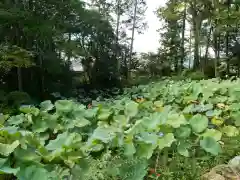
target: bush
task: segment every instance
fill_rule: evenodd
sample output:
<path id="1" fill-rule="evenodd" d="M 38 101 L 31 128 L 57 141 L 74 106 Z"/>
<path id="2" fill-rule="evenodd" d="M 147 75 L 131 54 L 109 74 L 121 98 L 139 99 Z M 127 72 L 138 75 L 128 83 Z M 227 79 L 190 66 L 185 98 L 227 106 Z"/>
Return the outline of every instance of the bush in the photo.
<path id="1" fill-rule="evenodd" d="M 195 71 L 197 72 L 193 72 L 189 73 L 187 77 L 188 77 L 193 80 L 200 80 L 205 79 L 205 77 L 204 73 L 200 71 Z"/>
<path id="2" fill-rule="evenodd" d="M 29 95 L 27 94 L 29 93 L 17 91 L 12 91 L 14 92 L 11 92 L 6 96 L 5 103 L 10 106 L 20 106 L 22 104 L 27 104 L 31 103 L 31 99 Z"/>
<path id="3" fill-rule="evenodd" d="M 192 80 L 201 80 L 206 78 L 203 72 L 201 71 L 185 70 L 184 70 L 181 75 L 177 77 L 179 80 L 183 80 L 187 78 L 191 79 Z"/>
<path id="4" fill-rule="evenodd" d="M 3 98 L 1 98 L 1 109 L 0 107 L 1 112 L 5 113 L 6 114 L 13 114 L 17 112 L 19 107 L 24 104 L 32 104 L 32 101 L 30 95 L 25 92 L 16 91 L 12 91 Z"/>

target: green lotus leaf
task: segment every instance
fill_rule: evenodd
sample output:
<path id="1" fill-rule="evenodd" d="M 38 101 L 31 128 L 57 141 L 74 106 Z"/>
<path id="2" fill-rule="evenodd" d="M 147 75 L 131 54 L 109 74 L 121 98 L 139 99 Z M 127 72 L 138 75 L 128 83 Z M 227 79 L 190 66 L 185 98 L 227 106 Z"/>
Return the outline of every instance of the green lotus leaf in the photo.
<path id="1" fill-rule="evenodd" d="M 35 166 L 29 166 L 25 167 L 21 167 L 21 169 L 19 173 L 17 175 L 18 179 L 21 180 L 49 180 L 48 178 L 48 174 L 49 174 L 47 170 L 43 168 Z"/>
<path id="2" fill-rule="evenodd" d="M 11 125 L 19 125 L 23 123 L 26 119 L 27 118 L 23 115 L 25 114 L 19 114 L 21 115 L 11 116 L 7 121 L 7 123 Z"/>
<path id="3" fill-rule="evenodd" d="M 177 150 L 179 154 L 185 157 L 189 157 L 190 156 L 189 151 L 188 149 L 192 146 L 188 143 L 183 141 L 180 141 L 180 142 L 177 147 Z"/>
<path id="4" fill-rule="evenodd" d="M 137 156 L 141 158 L 151 159 L 150 158 L 152 157 L 154 150 L 156 147 L 155 145 L 149 144 L 139 144 L 138 148 L 137 149 Z"/>
<path id="5" fill-rule="evenodd" d="M 0 143 L 0 154 L 4 156 L 9 156 L 20 144 L 21 143 L 17 140 L 15 141 L 11 144 L 4 144 Z"/>
<path id="6" fill-rule="evenodd" d="M 166 123 L 174 128 L 178 128 L 182 125 L 184 125 L 188 124 L 188 123 L 185 118 L 182 114 L 172 113 L 169 114 L 169 115 Z"/>
<path id="7" fill-rule="evenodd" d="M 137 115 L 138 111 L 138 105 L 139 107 L 138 103 L 137 103 L 133 101 L 129 102 L 125 105 L 125 115 L 129 117 L 133 117 Z"/>
<path id="8" fill-rule="evenodd" d="M 38 115 L 40 111 L 39 110 L 39 109 L 32 106 L 22 106 L 18 109 L 22 112 L 28 114 L 28 113 L 33 115 L 36 116 Z"/>
<path id="9" fill-rule="evenodd" d="M 10 162 L 8 158 L 0 158 L 0 174 L 11 174 L 15 175 L 19 172 L 20 168 L 19 167 L 17 168 L 13 168 L 10 166 Z"/>
<path id="10" fill-rule="evenodd" d="M 216 156 L 217 155 L 222 151 L 221 148 L 220 144 L 213 138 L 208 136 L 207 136 L 202 139 L 204 140 L 200 140 L 200 147 L 204 149 L 205 151 L 210 153 Z"/>
<path id="11" fill-rule="evenodd" d="M 48 144 L 46 145 L 46 149 L 50 150 L 54 150 L 61 149 L 66 146 L 67 147 L 72 143 L 75 137 L 75 135 L 76 134 L 72 133 L 65 132 L 61 134 L 58 134 L 57 138 L 53 140 L 50 140 Z"/>
<path id="12" fill-rule="evenodd" d="M 132 141 L 128 142 L 125 142 L 124 145 L 124 155 L 127 156 L 132 156 L 136 153 L 136 149 Z"/>
<path id="13" fill-rule="evenodd" d="M 116 129 L 113 127 L 103 127 L 99 126 L 101 127 L 97 127 L 94 131 L 92 135 L 92 138 L 95 139 L 99 140 L 105 143 L 108 143 L 115 138 L 116 134 Z"/>
<path id="14" fill-rule="evenodd" d="M 74 103 L 72 101 L 68 100 L 59 100 L 55 102 L 55 105 L 57 112 L 62 113 L 68 113 L 72 111 L 74 107 Z"/>
<path id="15" fill-rule="evenodd" d="M 112 113 L 111 110 L 107 109 L 101 109 L 98 115 L 98 119 L 103 121 L 104 120 L 108 120 L 108 119 Z"/>
<path id="16" fill-rule="evenodd" d="M 166 147 L 171 147 L 172 143 L 176 141 L 173 134 L 171 133 L 169 133 L 163 136 L 163 137 L 158 140 L 158 145 L 159 149 L 162 149 Z"/>
<path id="17" fill-rule="evenodd" d="M 222 132 L 219 131 L 214 129 L 208 129 L 201 135 L 204 137 L 211 137 L 217 141 L 220 141 L 222 136 Z"/>
<path id="18" fill-rule="evenodd" d="M 191 127 L 184 125 L 180 126 L 180 127 L 176 129 L 175 134 L 176 137 L 179 138 L 183 138 L 181 139 L 188 138 L 191 134 Z"/>
<path id="19" fill-rule="evenodd" d="M 198 114 L 194 116 L 190 119 L 190 121 L 189 122 L 194 132 L 199 133 L 203 132 L 208 126 L 208 118 L 205 116 Z"/>
<path id="20" fill-rule="evenodd" d="M 39 162 L 41 161 L 41 157 L 32 150 L 28 149 L 18 149 L 14 151 L 14 154 L 18 160 L 25 161 L 35 162 Z"/>
<path id="21" fill-rule="evenodd" d="M 44 112 L 46 112 L 51 111 L 54 107 L 54 105 L 50 102 L 52 101 L 49 100 L 45 101 L 41 103 L 40 104 L 40 110 Z"/>
<path id="22" fill-rule="evenodd" d="M 73 122 L 74 126 L 82 128 L 80 127 L 84 127 L 89 125 L 92 123 L 90 121 L 84 118 L 80 118 L 82 119 L 74 120 Z"/>
<path id="23" fill-rule="evenodd" d="M 230 137 L 238 136 L 239 135 L 239 131 L 236 127 L 232 126 L 224 126 L 221 131 L 227 136 Z"/>
<path id="24" fill-rule="evenodd" d="M 240 127 L 240 111 L 236 111 L 238 112 L 234 112 L 231 114 L 232 118 L 236 121 L 234 122 L 237 127 Z"/>

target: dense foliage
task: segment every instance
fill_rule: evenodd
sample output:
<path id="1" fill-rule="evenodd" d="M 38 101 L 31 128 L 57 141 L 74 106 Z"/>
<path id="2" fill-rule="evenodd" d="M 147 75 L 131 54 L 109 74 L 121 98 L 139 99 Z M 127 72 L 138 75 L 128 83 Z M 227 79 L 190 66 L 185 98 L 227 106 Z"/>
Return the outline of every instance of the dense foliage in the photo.
<path id="1" fill-rule="evenodd" d="M 49 99 L 51 93 L 56 92 L 66 95 L 71 95 L 72 90 L 77 86 L 88 84 L 93 88 L 102 88 L 119 86 L 119 82 L 123 61 L 129 61 L 130 43 L 132 38 L 128 39 L 126 32 L 131 25 L 131 29 L 143 30 L 144 11 L 146 4 L 144 1 L 133 3 L 136 1 L 120 1 L 115 3 L 106 1 L 96 2 L 74 0 L 72 1 L 46 1 L 42 0 L 38 1 L 29 0 L 25 1 L 13 1 L 5 0 L 0 3 L 0 21 L 1 25 L 0 30 L 0 73 L 1 90 L 8 92 L 17 90 L 27 92 L 31 96 L 40 100 Z M 76 85 L 72 83 L 75 76 L 84 80 Z M 132 17 L 133 11 L 133 6 L 136 6 L 135 18 Z M 73 70 L 80 71 L 84 72 L 78 76 Z M 111 17 L 117 14 L 119 17 L 117 21 Z M 123 22 L 126 18 L 128 22 Z M 125 25 L 126 28 L 119 27 Z M 129 67 L 123 67 L 128 70 Z M 123 20 L 122 16 L 126 17 Z M 118 27 L 114 24 L 117 23 Z"/>
<path id="2" fill-rule="evenodd" d="M 159 50 L 157 54 L 161 57 L 154 61 L 155 65 L 162 65 L 162 62 L 168 62 L 175 73 L 180 74 L 183 72 L 184 68 L 191 69 L 195 71 L 200 71 L 209 78 L 228 75 L 239 75 L 240 70 L 239 61 L 240 56 L 239 41 L 239 1 L 229 0 L 166 0 L 166 4 L 158 8 L 156 14 L 163 26 L 159 26 L 160 37 L 161 35 Z M 227 65 L 222 68 L 217 68 L 223 63 Z"/>
<path id="3" fill-rule="evenodd" d="M 131 180 L 144 179 L 147 175 L 150 159 L 156 155 L 164 158 L 167 164 L 169 157 L 169 153 L 176 152 L 189 160 L 192 164 L 193 173 L 197 162 L 202 158 L 221 155 L 225 150 L 225 140 L 239 135 L 239 100 L 239 80 L 218 82 L 214 80 L 190 81 L 182 81 L 176 82 L 168 80 L 123 90 L 125 95 L 120 95 L 113 99 L 97 100 L 86 106 L 70 100 L 60 100 L 52 104 L 50 100 L 42 102 L 39 107 L 29 106 L 21 106 L 19 114 L 15 116 L 1 115 L 1 137 L 0 141 L 1 167 L 1 174 L 6 177 L 15 177 L 26 180 L 49 179 L 127 179 Z"/>

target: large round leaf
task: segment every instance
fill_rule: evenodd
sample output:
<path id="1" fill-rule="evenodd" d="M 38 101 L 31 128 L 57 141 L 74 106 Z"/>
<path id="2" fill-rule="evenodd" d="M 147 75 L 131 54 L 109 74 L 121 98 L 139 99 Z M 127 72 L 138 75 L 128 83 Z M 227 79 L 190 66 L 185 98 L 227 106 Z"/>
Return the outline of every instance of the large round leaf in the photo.
<path id="1" fill-rule="evenodd" d="M 108 119 L 112 113 L 109 109 L 103 109 L 99 112 L 98 117 L 98 119 L 103 121 L 104 120 L 108 120 Z"/>
<path id="2" fill-rule="evenodd" d="M 151 144 L 139 144 L 138 148 L 137 149 L 137 153 L 138 157 L 144 158 L 148 159 L 152 157 L 154 150 L 154 149 L 157 147 Z"/>
<path id="3" fill-rule="evenodd" d="M 178 128 L 182 125 L 188 124 L 187 123 L 187 122 L 185 118 L 182 114 L 175 113 L 171 113 L 170 111 L 170 113 L 167 120 L 167 124 L 173 127 L 174 128 Z"/>
<path id="4" fill-rule="evenodd" d="M 116 134 L 116 129 L 113 127 L 97 127 L 99 128 L 95 129 L 92 135 L 92 138 L 95 139 L 100 140 L 105 143 L 108 143 L 115 138 Z"/>
<path id="5" fill-rule="evenodd" d="M 50 102 L 52 101 L 48 100 L 43 102 L 40 104 L 40 110 L 46 112 L 47 112 L 53 109 L 54 107 L 54 105 Z"/>
<path id="6" fill-rule="evenodd" d="M 47 170 L 41 167 L 33 166 L 26 166 L 24 169 L 22 166 L 19 174 L 17 174 L 18 179 L 21 180 L 48 180 L 48 174 L 49 174 Z"/>
<path id="7" fill-rule="evenodd" d="M 213 129 L 207 129 L 206 132 L 205 132 L 201 135 L 204 137 L 211 137 L 215 139 L 217 141 L 221 140 L 222 134 L 220 131 Z"/>
<path id="8" fill-rule="evenodd" d="M 203 140 L 200 141 L 200 145 L 205 151 L 210 153 L 214 155 L 218 155 L 221 151 L 221 147 L 220 145 L 214 138 L 210 137 L 206 136 L 208 137 L 204 137 Z"/>
<path id="9" fill-rule="evenodd" d="M 55 106 L 57 111 L 61 113 L 68 113 L 72 111 L 74 106 L 74 103 L 72 101 L 68 100 L 59 100 L 55 102 Z"/>
<path id="10" fill-rule="evenodd" d="M 4 144 L 0 143 L 0 154 L 4 156 L 9 156 L 20 144 L 21 143 L 17 140 L 15 141 L 11 144 Z"/>
<path id="11" fill-rule="evenodd" d="M 191 128 L 190 127 L 185 125 L 186 126 L 181 126 L 180 128 L 176 129 L 176 130 L 175 134 L 176 138 L 183 138 L 181 139 L 188 138 L 191 134 Z"/>
<path id="12" fill-rule="evenodd" d="M 138 103 L 137 103 L 133 101 L 130 102 L 125 105 L 125 115 L 129 117 L 133 117 L 137 115 L 138 111 L 138 105 L 139 107 Z"/>
<path id="13" fill-rule="evenodd" d="M 135 154 L 136 152 L 135 146 L 134 145 L 132 141 L 128 142 L 125 142 L 124 145 L 124 155 L 129 156 L 131 156 Z"/>
<path id="14" fill-rule="evenodd" d="M 189 151 L 188 150 L 191 146 L 189 143 L 182 141 L 181 140 L 177 148 L 178 153 L 183 156 L 188 157 L 189 157 Z"/>
<path id="15" fill-rule="evenodd" d="M 159 139 L 158 144 L 159 149 L 162 149 L 166 147 L 171 147 L 172 144 L 175 140 L 174 135 L 171 133 L 169 133 L 163 136 L 163 137 Z"/>
<path id="16" fill-rule="evenodd" d="M 207 117 L 199 114 L 198 114 L 194 116 L 190 119 L 190 121 L 189 122 L 194 132 L 199 133 L 203 132 L 208 126 L 208 121 Z"/>

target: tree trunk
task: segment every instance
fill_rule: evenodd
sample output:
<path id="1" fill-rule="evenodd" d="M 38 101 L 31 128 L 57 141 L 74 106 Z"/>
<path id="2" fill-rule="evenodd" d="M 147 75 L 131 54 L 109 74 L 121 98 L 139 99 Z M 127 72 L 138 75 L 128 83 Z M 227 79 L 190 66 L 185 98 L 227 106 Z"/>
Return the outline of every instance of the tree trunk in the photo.
<path id="1" fill-rule="evenodd" d="M 227 74 L 229 77 L 230 71 L 230 66 L 229 51 L 229 25 L 227 22 L 226 40 L 226 51 L 227 65 Z M 228 19 L 229 21 L 230 6 L 230 1 L 228 4 L 228 12 L 227 10 L 228 15 Z"/>
<path id="2" fill-rule="evenodd" d="M 190 27 L 190 34 L 189 47 L 190 54 L 189 61 L 189 69 L 191 69 L 191 62 L 192 58 L 191 60 L 192 56 L 192 38 L 191 40 L 192 36 L 192 30 Z"/>
<path id="3" fill-rule="evenodd" d="M 68 54 L 67 55 L 67 59 L 69 63 L 71 59 L 71 57 L 72 51 L 71 53 L 70 47 L 67 52 Z M 68 35 L 68 42 L 70 45 L 71 39 L 71 32 L 69 32 Z M 69 45 L 68 44 L 68 46 L 69 46 Z"/>
<path id="4" fill-rule="evenodd" d="M 116 34 L 116 52 L 115 52 L 117 63 L 117 70 L 120 76 L 120 58 L 118 56 L 118 44 L 119 32 L 120 18 L 121 14 L 120 13 L 120 1 L 122 0 L 116 0 L 117 6 L 117 19 Z"/>
<path id="5" fill-rule="evenodd" d="M 219 42 L 218 44 L 219 37 L 217 36 L 219 36 L 215 31 L 214 36 L 214 50 L 215 54 L 214 63 L 215 73 L 215 77 L 218 77 L 218 68 L 219 54 L 219 44 L 218 46 Z"/>
<path id="6" fill-rule="evenodd" d="M 200 39 L 199 38 L 199 34 L 200 24 L 196 18 L 194 18 L 193 21 L 193 25 L 194 41 L 194 60 L 193 69 L 196 70 L 199 68 L 199 43 Z"/>
<path id="7" fill-rule="evenodd" d="M 128 70 L 127 57 L 127 50 L 125 50 L 124 55 L 124 74 L 126 79 L 128 79 L 128 73 L 129 75 Z"/>
<path id="8" fill-rule="evenodd" d="M 184 49 L 185 41 L 185 31 L 186 17 L 186 2 L 185 0 L 185 4 L 183 18 L 182 34 L 181 51 L 181 57 L 180 70 L 179 68 L 180 72 L 181 73 L 183 69 L 183 67 L 185 56 L 185 47 Z"/>
<path id="9" fill-rule="evenodd" d="M 240 77 L 240 59 L 238 55 L 237 58 L 237 76 Z M 236 29 L 235 30 L 236 32 L 235 36 L 238 37 L 238 21 L 236 24 Z M 239 10 L 239 6 L 237 3 L 236 5 L 235 9 L 236 7 L 236 12 L 240 11 Z"/>
<path id="10" fill-rule="evenodd" d="M 22 80 L 22 72 L 20 67 L 17 68 L 18 82 L 18 89 L 19 91 L 23 91 Z"/>
<path id="11" fill-rule="evenodd" d="M 129 63 L 131 66 L 132 60 L 133 47 L 134 37 L 135 32 L 136 20 L 137 8 L 138 0 L 135 0 L 134 9 L 134 11 L 133 24 L 132 28 L 131 43 L 130 48 Z M 131 70 L 131 68 L 128 69 Z"/>
<path id="12" fill-rule="evenodd" d="M 213 30 L 213 26 L 211 24 L 211 19 L 209 25 L 210 25 L 209 34 L 208 32 L 206 47 L 204 60 L 203 69 L 203 73 L 206 66 L 207 66 L 208 58 L 208 51 L 210 43 L 212 31 Z"/>

